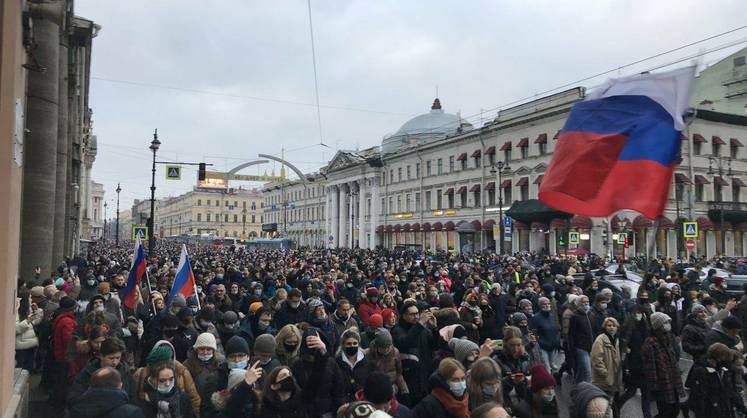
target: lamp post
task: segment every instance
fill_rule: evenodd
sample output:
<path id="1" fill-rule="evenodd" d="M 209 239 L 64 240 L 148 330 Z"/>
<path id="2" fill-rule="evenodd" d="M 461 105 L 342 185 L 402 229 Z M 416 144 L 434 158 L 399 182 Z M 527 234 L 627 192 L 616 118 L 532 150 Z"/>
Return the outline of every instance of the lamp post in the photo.
<path id="1" fill-rule="evenodd" d="M 718 172 L 719 180 L 723 181 L 724 172 L 726 169 L 726 176 L 733 176 L 731 165 L 731 158 L 723 156 L 708 156 L 709 162 L 709 168 L 707 174 L 712 175 Z M 719 204 L 720 227 L 721 235 L 722 255 L 726 254 L 726 243 L 724 225 L 724 210 L 723 189 L 722 191 L 723 184 L 718 184 L 718 195 L 714 196 Z M 716 166 L 716 170 L 714 170 L 714 163 Z"/>
<path id="2" fill-rule="evenodd" d="M 157 136 L 157 128 L 153 135 L 153 139 L 149 147 L 153 152 L 152 175 L 150 206 L 150 218 L 148 223 L 149 233 L 148 240 L 149 238 L 149 256 L 153 256 L 155 244 L 154 229 L 154 216 L 155 194 L 156 187 L 155 186 L 156 160 L 156 154 L 161 144 Z"/>
<path id="3" fill-rule="evenodd" d="M 106 201 L 105 201 L 103 205 L 104 209 L 104 225 L 103 229 L 102 238 L 103 242 L 106 242 L 107 228 L 107 207 L 108 205 Z"/>
<path id="4" fill-rule="evenodd" d="M 504 171 L 511 170 L 507 162 L 497 161 L 491 168 L 490 173 L 493 175 L 497 175 L 499 194 L 498 202 L 499 210 L 499 254 L 503 254 L 504 250 L 504 235 L 503 214 L 503 210 L 502 181 L 502 175 Z"/>
<path id="5" fill-rule="evenodd" d="M 118 185 L 115 191 L 116 191 L 117 195 L 116 217 L 116 226 L 115 233 L 116 231 L 115 241 L 115 245 L 118 249 L 119 243 L 119 236 L 120 238 L 119 229 L 119 219 L 120 209 L 119 211 L 120 205 L 120 193 L 122 189 L 121 188 L 119 182 Z"/>

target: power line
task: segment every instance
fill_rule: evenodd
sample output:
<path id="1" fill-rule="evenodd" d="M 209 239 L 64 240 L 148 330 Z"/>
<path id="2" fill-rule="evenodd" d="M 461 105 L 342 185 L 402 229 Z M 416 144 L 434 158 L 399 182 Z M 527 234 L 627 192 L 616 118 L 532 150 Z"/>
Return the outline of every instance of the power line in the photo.
<path id="1" fill-rule="evenodd" d="M 326 146 L 323 141 L 321 113 L 319 102 L 318 76 L 317 71 L 316 59 L 315 54 L 315 47 L 313 29 L 313 23 L 311 5 L 311 0 L 307 0 L 308 12 L 309 19 L 310 39 L 311 44 L 312 60 L 314 79 L 315 95 L 316 105 L 319 136 L 320 141 L 319 145 Z"/>

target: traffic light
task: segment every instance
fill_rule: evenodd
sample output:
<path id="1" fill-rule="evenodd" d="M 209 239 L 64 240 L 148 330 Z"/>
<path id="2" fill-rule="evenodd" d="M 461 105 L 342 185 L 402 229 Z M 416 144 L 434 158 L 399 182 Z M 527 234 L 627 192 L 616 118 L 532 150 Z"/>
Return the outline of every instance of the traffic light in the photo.
<path id="1" fill-rule="evenodd" d="M 559 238 L 559 245 L 560 247 L 564 247 L 565 246 L 565 242 L 564 237 L 562 234 Z"/>
<path id="2" fill-rule="evenodd" d="M 204 181 L 206 177 L 206 163 L 199 163 L 198 178 L 199 181 Z"/>

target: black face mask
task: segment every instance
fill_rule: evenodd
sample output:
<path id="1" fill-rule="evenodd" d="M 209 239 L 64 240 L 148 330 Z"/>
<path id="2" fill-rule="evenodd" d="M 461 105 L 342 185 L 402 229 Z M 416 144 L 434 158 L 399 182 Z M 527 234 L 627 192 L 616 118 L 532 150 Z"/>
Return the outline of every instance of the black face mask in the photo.
<path id="1" fill-rule="evenodd" d="M 285 343 L 283 344 L 286 351 L 291 352 L 295 351 L 296 348 L 298 344 Z"/>
<path id="2" fill-rule="evenodd" d="M 347 356 L 352 356 L 358 353 L 359 347 L 357 346 L 354 346 L 350 347 L 344 347 L 344 351 Z"/>
<path id="3" fill-rule="evenodd" d="M 290 392 L 294 390 L 295 389 L 295 385 L 293 379 L 289 376 L 280 382 L 279 385 L 280 386 L 278 390 L 280 392 Z"/>

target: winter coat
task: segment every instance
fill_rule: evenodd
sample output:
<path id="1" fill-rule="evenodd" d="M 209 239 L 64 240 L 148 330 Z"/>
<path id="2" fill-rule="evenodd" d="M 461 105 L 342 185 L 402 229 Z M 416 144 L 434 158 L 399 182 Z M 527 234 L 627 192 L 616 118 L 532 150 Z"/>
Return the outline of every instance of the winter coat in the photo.
<path id="1" fill-rule="evenodd" d="M 589 315 L 580 308 L 570 317 L 568 340 L 568 344 L 573 349 L 578 348 L 588 352 L 590 352 L 593 343 L 594 335 L 592 324 Z"/>
<path id="2" fill-rule="evenodd" d="M 439 399 L 438 399 L 432 394 L 433 389 L 440 388 L 445 390 L 450 396 L 451 393 L 447 384 L 435 373 L 429 378 L 429 385 L 431 388 L 431 393 L 424 398 L 413 408 L 412 413 L 413 417 L 418 418 L 455 418 L 455 416 L 449 413 Z M 463 396 L 468 396 L 466 391 Z"/>
<path id="3" fill-rule="evenodd" d="M 356 392 L 363 387 L 370 370 L 368 359 L 363 351 L 359 349 L 358 353 L 358 357 L 354 365 L 351 366 L 343 352 L 335 358 L 344 378 L 346 399 L 351 399 Z M 401 372 L 401 365 L 400 367 L 400 374 Z M 379 369 L 378 371 L 383 371 Z"/>
<path id="4" fill-rule="evenodd" d="M 399 350 L 402 360 L 403 375 L 411 394 L 416 399 L 425 394 L 429 377 L 433 369 L 433 354 L 436 347 L 436 340 L 432 331 L 424 327 L 419 323 L 411 324 L 407 323 L 404 319 L 400 319 L 400 323 L 391 330 L 394 346 Z"/>
<path id="5" fill-rule="evenodd" d="M 610 398 L 604 391 L 590 383 L 586 382 L 580 382 L 571 390 L 571 403 L 570 418 L 587 418 L 587 413 L 586 411 L 588 403 L 593 399 L 600 397 L 610 400 Z"/>
<path id="6" fill-rule="evenodd" d="M 361 303 L 360 304 L 357 310 L 358 315 L 362 324 L 365 326 L 369 325 L 370 316 L 374 314 L 381 314 L 382 310 L 378 304 L 366 300 Z"/>
<path id="7" fill-rule="evenodd" d="M 692 382 L 688 405 L 698 418 L 703 417 L 735 418 L 734 408 L 745 411 L 744 403 L 741 396 L 737 393 L 729 370 L 725 368 L 718 369 L 706 366 L 695 365 L 689 373 L 688 380 Z"/>
<path id="8" fill-rule="evenodd" d="M 396 396 L 391 399 L 389 404 L 389 408 L 387 412 L 392 418 L 413 418 L 413 414 L 412 410 L 408 407 L 398 402 Z M 359 390 L 355 395 L 355 401 L 367 401 L 363 393 L 363 390 Z"/>
<path id="9" fill-rule="evenodd" d="M 341 336 L 347 330 L 354 327 L 360 329 L 358 322 L 352 315 L 349 318 L 345 319 L 338 318 L 337 314 L 335 311 L 330 317 L 336 328 L 337 333 Z"/>
<path id="10" fill-rule="evenodd" d="M 91 376 L 96 371 L 101 368 L 101 362 L 99 358 L 93 358 L 75 377 L 73 383 L 68 392 L 68 404 L 71 405 L 89 389 Z M 128 366 L 124 362 L 120 362 L 115 369 L 120 373 L 122 384 L 121 390 L 125 392 L 130 399 L 135 399 L 137 394 L 135 388 L 135 384 L 131 373 Z"/>
<path id="11" fill-rule="evenodd" d="M 524 400 L 528 399 L 527 380 L 516 384 L 511 375 L 517 373 L 522 373 L 527 377 L 530 366 L 529 356 L 525 355 L 518 358 L 510 356 L 503 350 L 494 355 L 494 359 L 499 364 L 502 375 L 501 377 L 504 400 L 509 401 L 509 395 L 512 390 L 515 390 L 516 395 L 520 400 Z"/>
<path id="12" fill-rule="evenodd" d="M 593 334 L 593 338 L 595 338 L 603 332 L 603 325 L 604 319 L 610 315 L 607 309 L 602 309 L 596 304 L 594 304 L 589 314 L 589 319 L 591 323 L 592 327 Z"/>
<path id="13" fill-rule="evenodd" d="M 706 347 L 710 347 L 713 343 L 721 343 L 725 345 L 730 349 L 734 349 L 739 342 L 739 338 L 735 337 L 729 336 L 723 328 L 720 322 L 717 322 L 705 335 L 705 343 Z"/>
<path id="14" fill-rule="evenodd" d="M 25 350 L 35 348 L 40 344 L 32 323 L 27 319 L 16 321 L 15 336 L 15 350 Z"/>
<path id="15" fill-rule="evenodd" d="M 183 364 L 177 361 L 174 361 L 175 366 L 176 384 L 181 391 L 186 394 L 191 401 L 193 411 L 195 411 L 195 416 L 198 416 L 200 409 L 201 400 L 191 374 Z M 133 374 L 133 379 L 134 379 L 138 396 L 141 400 L 145 393 L 144 388 L 148 385 L 146 381 L 150 373 L 148 366 L 137 369 Z"/>
<path id="16" fill-rule="evenodd" d="M 652 335 L 645 342 L 641 352 L 644 370 L 644 374 L 647 390 L 654 392 L 668 404 L 672 404 L 677 403 L 678 399 L 684 396 L 684 389 L 678 365 L 678 358 L 673 348 L 671 341 L 662 341 L 662 338 L 670 338 L 667 336 L 663 337 L 659 337 Z"/>
<path id="17" fill-rule="evenodd" d="M 171 392 L 165 395 L 160 393 L 148 382 L 146 382 L 137 404 L 140 406 L 146 418 L 160 418 L 161 402 L 168 402 L 168 418 L 191 418 L 195 417 L 193 407 L 189 397 L 186 393 L 182 392 L 180 388 L 175 385 Z"/>
<path id="18" fill-rule="evenodd" d="M 466 335 L 469 340 L 479 345 L 480 340 L 480 331 L 482 324 L 481 312 L 479 308 L 472 307 L 465 303 L 458 311 L 460 323 L 466 331 Z"/>
<path id="19" fill-rule="evenodd" d="M 592 383 L 606 392 L 623 392 L 623 374 L 621 362 L 621 355 L 619 347 L 619 342 L 617 338 L 612 342 L 606 333 L 602 333 L 596 339 L 592 347 L 591 354 Z"/>
<path id="20" fill-rule="evenodd" d="M 193 351 L 190 351 L 188 358 L 184 365 L 190 373 L 192 377 L 199 396 L 201 400 L 200 405 L 200 418 L 212 418 L 218 414 L 210 400 L 213 393 L 217 391 L 218 381 L 218 373 L 221 363 L 218 357 L 218 353 L 215 353 L 212 359 L 206 363 L 199 360 Z"/>
<path id="21" fill-rule="evenodd" d="M 301 394 L 301 390 L 297 386 L 290 398 L 282 402 L 275 394 L 271 393 L 269 397 L 263 396 L 259 406 L 259 410 L 253 415 L 259 418 L 310 418 L 306 410 Z"/>
<path id="22" fill-rule="evenodd" d="M 681 339 L 684 352 L 690 354 L 697 363 L 704 365 L 705 357 L 708 347 L 705 340 L 706 335 L 710 329 L 705 321 L 698 321 L 694 315 L 690 314 L 687 319 L 681 334 Z"/>
<path id="23" fill-rule="evenodd" d="M 326 413 L 336 414 L 337 409 L 346 401 L 343 375 L 334 359 L 327 355 L 316 357 L 312 364 L 302 359 L 297 359 L 291 367 L 291 371 L 301 389 L 301 393 L 307 413 L 310 417 L 319 417 Z"/>
<path id="24" fill-rule="evenodd" d="M 63 363 L 65 360 L 65 354 L 72 340 L 73 332 L 75 328 L 76 324 L 72 311 L 60 311 L 54 319 L 53 323 L 54 353 L 54 360 L 59 363 Z"/>
<path id="25" fill-rule="evenodd" d="M 535 332 L 538 337 L 538 341 L 540 348 L 546 351 L 552 351 L 560 349 L 560 327 L 556 320 L 552 317 L 551 312 L 539 312 L 533 315 L 529 323 L 529 328 Z"/>
<path id="26" fill-rule="evenodd" d="M 124 391 L 116 389 L 105 389 L 89 389 L 80 396 L 72 405 L 68 413 L 69 418 L 146 418 L 141 408 L 129 402 L 129 398 Z"/>
<path id="27" fill-rule="evenodd" d="M 409 389 L 403 375 L 402 361 L 400 351 L 395 347 L 393 347 L 391 352 L 385 356 L 379 356 L 370 348 L 365 351 L 367 364 L 368 364 L 370 371 L 378 371 L 388 375 L 393 385 L 396 385 L 398 392 L 396 393 L 409 393 Z M 363 383 L 361 382 L 361 387 Z"/>
<path id="28" fill-rule="evenodd" d="M 287 301 L 282 303 L 282 305 L 273 318 L 275 324 L 275 328 L 279 330 L 284 326 L 288 324 L 298 324 L 307 320 L 308 314 L 306 305 L 302 303 L 298 308 L 294 309 L 290 307 Z"/>
<path id="29" fill-rule="evenodd" d="M 243 380 L 233 388 L 218 416 L 219 418 L 249 417 L 253 416 L 253 412 L 257 405 L 257 395 L 253 388 L 244 381 Z"/>

